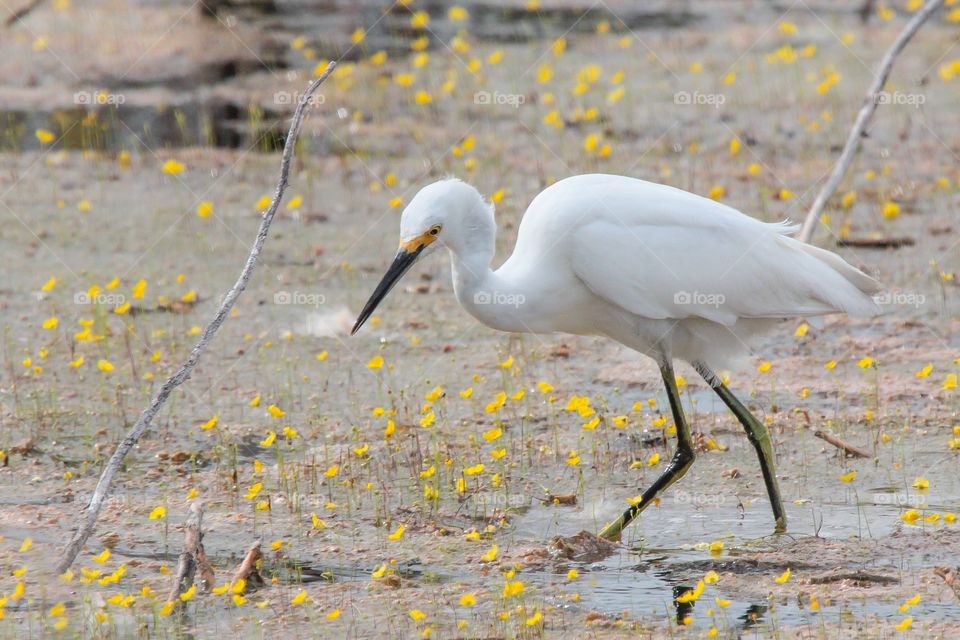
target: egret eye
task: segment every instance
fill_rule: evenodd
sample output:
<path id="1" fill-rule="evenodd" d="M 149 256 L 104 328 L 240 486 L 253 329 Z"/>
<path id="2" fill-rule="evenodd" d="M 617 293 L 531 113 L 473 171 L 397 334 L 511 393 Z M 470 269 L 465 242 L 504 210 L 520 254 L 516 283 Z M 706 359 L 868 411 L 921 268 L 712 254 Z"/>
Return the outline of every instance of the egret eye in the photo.
<path id="1" fill-rule="evenodd" d="M 437 236 L 442 228 L 441 225 L 434 225 L 434 226 L 430 228 L 428 232 L 430 236 Z"/>

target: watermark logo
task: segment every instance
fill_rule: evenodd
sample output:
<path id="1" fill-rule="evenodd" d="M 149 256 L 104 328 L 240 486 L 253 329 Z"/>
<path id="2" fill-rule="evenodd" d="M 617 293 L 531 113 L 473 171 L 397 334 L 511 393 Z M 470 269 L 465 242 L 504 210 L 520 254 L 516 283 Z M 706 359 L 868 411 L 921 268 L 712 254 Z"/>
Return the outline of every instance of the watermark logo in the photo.
<path id="1" fill-rule="evenodd" d="M 278 91 L 273 94 L 273 102 L 277 105 L 298 105 L 303 95 L 301 92 Z M 307 103 L 310 108 L 325 104 L 325 97 L 321 94 L 312 94 L 307 99 Z"/>
<path id="2" fill-rule="evenodd" d="M 910 306 L 917 308 L 925 304 L 926 298 L 925 294 L 914 292 L 905 292 L 901 291 L 891 292 L 888 291 L 874 296 L 873 298 L 876 303 L 881 306 Z"/>
<path id="3" fill-rule="evenodd" d="M 483 90 L 474 93 L 474 103 L 478 105 L 507 106 L 518 108 L 525 102 L 525 96 L 522 94 L 516 94 L 504 93 L 497 91 L 491 92 Z"/>
<path id="4" fill-rule="evenodd" d="M 718 93 L 704 93 L 697 91 L 692 92 L 684 91 L 679 91 L 674 94 L 673 100 L 675 105 L 710 106 L 719 109 L 726 101 L 726 95 Z"/>
<path id="5" fill-rule="evenodd" d="M 120 94 L 110 93 L 104 90 L 96 91 L 89 91 L 83 90 L 73 93 L 73 101 L 75 105 L 88 106 L 121 105 L 125 103 L 126 99 L 124 94 Z"/>
<path id="6" fill-rule="evenodd" d="M 872 498 L 875 505 L 885 505 L 917 507 L 923 506 L 927 504 L 929 499 L 927 495 L 921 493 L 913 492 L 902 493 L 898 492 L 890 493 L 875 493 Z"/>
<path id="7" fill-rule="evenodd" d="M 474 500 L 483 505 L 492 507 L 511 508 L 521 508 L 527 506 L 531 500 L 523 494 L 508 494 L 497 492 L 495 493 L 479 493 L 474 495 Z"/>
<path id="8" fill-rule="evenodd" d="M 677 491 L 674 495 L 674 501 L 678 504 L 690 504 L 698 507 L 709 506 L 719 506 L 727 502 L 728 496 L 716 493 L 701 493 L 682 491 Z"/>
<path id="9" fill-rule="evenodd" d="M 120 306 L 126 303 L 126 298 L 125 294 L 103 291 L 92 293 L 84 291 L 75 293 L 73 297 L 74 304 L 81 305 L 93 305 Z"/>
<path id="10" fill-rule="evenodd" d="M 478 305 L 487 305 L 510 306 L 517 308 L 526 302 L 523 294 L 506 293 L 495 291 L 479 291 L 474 294 L 474 303 Z"/>
<path id="11" fill-rule="evenodd" d="M 876 94 L 875 99 L 877 105 L 902 105 L 911 106 L 918 108 L 925 103 L 926 99 L 925 95 L 921 93 L 905 93 L 898 91 L 891 92 L 885 91 L 881 91 Z"/>
<path id="12" fill-rule="evenodd" d="M 718 308 L 725 303 L 725 295 L 718 293 L 709 293 L 697 291 L 690 292 L 686 291 L 679 291 L 674 294 L 674 303 L 678 305 L 686 305 L 711 306 Z"/>
<path id="13" fill-rule="evenodd" d="M 274 304 L 281 305 L 299 305 L 319 307 L 325 303 L 325 295 L 311 292 L 289 291 L 279 291 L 274 294 Z"/>

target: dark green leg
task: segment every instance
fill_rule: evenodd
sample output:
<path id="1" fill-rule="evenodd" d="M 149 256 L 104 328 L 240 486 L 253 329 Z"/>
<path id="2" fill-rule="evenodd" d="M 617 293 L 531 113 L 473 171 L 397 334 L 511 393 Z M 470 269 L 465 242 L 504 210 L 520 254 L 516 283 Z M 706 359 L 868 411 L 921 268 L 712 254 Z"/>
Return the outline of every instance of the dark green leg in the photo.
<path id="1" fill-rule="evenodd" d="M 659 368 L 665 385 L 677 431 L 678 445 L 674 455 L 666 469 L 643 494 L 639 502 L 629 508 L 616 520 L 604 527 L 599 536 L 609 540 L 619 540 L 622 530 L 640 514 L 654 499 L 657 495 L 683 476 L 694 461 L 695 455 L 691 435 L 684 415 L 672 365 L 668 363 Z"/>
<path id="2" fill-rule="evenodd" d="M 771 440 L 767 429 L 736 397 L 707 366 L 700 363 L 695 363 L 695 367 L 744 427 L 750 441 L 757 452 L 763 476 L 775 519 L 777 532 L 786 532 L 786 517 L 774 468 L 774 455 Z"/>

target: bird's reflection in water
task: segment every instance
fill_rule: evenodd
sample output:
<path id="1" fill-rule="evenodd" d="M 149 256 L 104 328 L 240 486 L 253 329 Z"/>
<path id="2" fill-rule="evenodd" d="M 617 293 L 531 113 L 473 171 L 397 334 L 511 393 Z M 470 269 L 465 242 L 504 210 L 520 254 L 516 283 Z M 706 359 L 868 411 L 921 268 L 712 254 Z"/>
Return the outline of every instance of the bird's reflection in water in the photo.
<path id="1" fill-rule="evenodd" d="M 763 617 L 769 608 L 765 605 L 751 604 L 743 614 L 738 619 L 743 623 L 742 626 L 745 630 L 751 628 L 763 622 Z"/>
<path id="2" fill-rule="evenodd" d="M 695 588 L 689 586 L 681 585 L 673 587 L 673 601 L 676 613 L 676 620 L 678 624 L 686 624 L 685 620 L 692 614 L 694 606 L 694 601 L 681 601 L 677 599 Z"/>

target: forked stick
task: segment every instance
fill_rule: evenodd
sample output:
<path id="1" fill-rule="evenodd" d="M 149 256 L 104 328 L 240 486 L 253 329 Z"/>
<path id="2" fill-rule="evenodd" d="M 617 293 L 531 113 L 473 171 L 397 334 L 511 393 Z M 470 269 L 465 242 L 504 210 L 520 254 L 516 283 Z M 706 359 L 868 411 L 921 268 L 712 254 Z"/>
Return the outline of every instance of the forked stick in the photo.
<path id="1" fill-rule="evenodd" d="M 226 295 L 214 317 L 205 328 L 189 356 L 176 373 L 166 380 L 150 404 L 140 415 L 137 421 L 116 448 L 103 471 L 87 507 L 85 516 L 80 526 L 66 546 L 57 564 L 56 572 L 63 573 L 70 567 L 93 530 L 115 475 L 129 451 L 135 446 L 173 390 L 189 379 L 193 370 L 216 332 L 227 317 L 241 293 L 245 290 L 268 234 L 273 219 L 286 189 L 291 161 L 301 125 L 312 94 L 334 70 L 336 63 L 331 62 L 320 76 L 311 82 L 301 97 L 293 116 L 283 149 L 279 181 L 272 201 L 262 217 L 258 232 L 246 262 L 236 282 Z"/>

